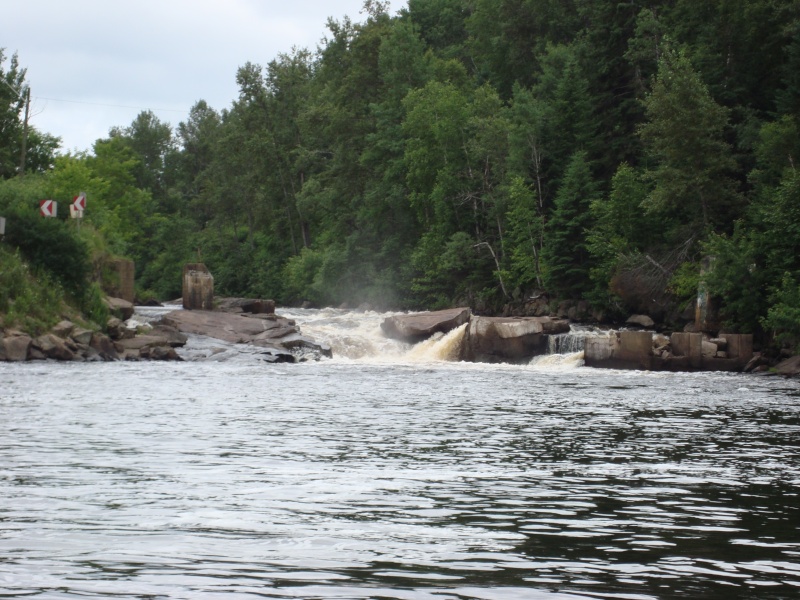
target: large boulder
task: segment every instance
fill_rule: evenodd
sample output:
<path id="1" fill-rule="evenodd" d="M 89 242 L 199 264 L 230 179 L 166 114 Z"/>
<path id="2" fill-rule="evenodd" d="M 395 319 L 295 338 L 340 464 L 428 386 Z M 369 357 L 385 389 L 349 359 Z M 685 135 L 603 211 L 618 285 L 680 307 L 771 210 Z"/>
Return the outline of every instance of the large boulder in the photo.
<path id="1" fill-rule="evenodd" d="M 109 336 L 95 332 L 92 337 L 89 346 L 97 355 L 101 360 L 106 361 L 119 360 L 119 354 L 113 342 Z"/>
<path id="2" fill-rule="evenodd" d="M 119 340 L 115 343 L 115 347 L 120 351 L 119 354 L 126 360 L 136 360 L 140 359 L 157 360 L 182 360 L 177 354 L 167 336 L 151 332 L 150 334 L 138 335 L 132 338 Z"/>
<path id="3" fill-rule="evenodd" d="M 32 340 L 32 347 L 38 350 L 47 358 L 65 361 L 71 361 L 75 359 L 75 354 L 66 344 L 65 340 L 52 333 L 46 333 Z"/>
<path id="4" fill-rule="evenodd" d="M 88 329 L 83 328 L 79 327 L 75 327 L 71 333 L 70 338 L 79 344 L 88 345 L 92 338 L 94 332 Z"/>
<path id="5" fill-rule="evenodd" d="M 795 377 L 800 375 L 800 356 L 792 356 L 778 363 L 775 368 L 775 372 L 780 375 L 787 377 Z"/>
<path id="6" fill-rule="evenodd" d="M 127 328 L 123 321 L 116 317 L 110 316 L 106 325 L 106 330 L 111 339 L 116 340 L 131 338 L 135 336 L 135 330 Z"/>
<path id="7" fill-rule="evenodd" d="M 629 317 L 626 322 L 627 324 L 641 327 L 647 329 L 653 328 L 655 324 L 652 318 L 647 315 L 637 314 Z"/>
<path id="8" fill-rule="evenodd" d="M 51 329 L 51 333 L 63 339 L 67 339 L 75 328 L 75 325 L 71 321 L 67 320 L 62 320 Z"/>
<path id="9" fill-rule="evenodd" d="M 548 346 L 548 336 L 569 332 L 569 321 L 547 317 L 481 317 L 473 316 L 467 329 L 462 346 L 462 359 L 474 362 L 519 362 L 527 360 L 537 355 L 546 354 Z"/>
<path id="10" fill-rule="evenodd" d="M 110 297 L 106 297 L 105 300 L 107 306 L 111 314 L 119 318 L 124 321 L 132 317 L 134 312 L 134 307 L 133 303 L 120 298 Z"/>
<path id="11" fill-rule="evenodd" d="M 226 312 L 239 313 L 264 314 L 274 314 L 276 305 L 274 300 L 268 299 L 234 298 L 220 298 L 215 309 Z"/>
<path id="12" fill-rule="evenodd" d="M 387 337 L 410 343 L 415 343 L 428 338 L 437 332 L 446 333 L 460 326 L 469 321 L 471 313 L 470 308 L 457 308 L 430 312 L 394 315 L 387 318 L 381 323 L 381 329 Z"/>
<path id="13" fill-rule="evenodd" d="M 184 346 L 188 340 L 187 335 L 181 332 L 176 328 L 163 323 L 159 323 L 152 327 L 149 333 L 164 338 L 169 346 L 175 348 Z"/>
<path id="14" fill-rule="evenodd" d="M 2 341 L 5 360 L 15 362 L 21 362 L 27 360 L 29 351 L 32 344 L 32 340 L 28 335 L 21 334 L 17 335 L 10 335 L 3 338 Z"/>

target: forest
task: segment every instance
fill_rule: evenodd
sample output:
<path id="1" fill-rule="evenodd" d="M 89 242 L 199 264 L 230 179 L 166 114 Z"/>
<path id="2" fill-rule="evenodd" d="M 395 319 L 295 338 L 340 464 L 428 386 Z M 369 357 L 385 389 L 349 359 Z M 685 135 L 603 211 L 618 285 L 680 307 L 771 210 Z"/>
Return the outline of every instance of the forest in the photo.
<path id="1" fill-rule="evenodd" d="M 361 21 L 331 19 L 319 47 L 293 49 L 274 57 L 254 57 L 234 74 L 240 94 L 228 107 L 216 109 L 199 98 L 185 121 L 174 127 L 146 111 L 96 141 L 90 153 L 61 153 L 57 136 L 31 128 L 23 132 L 23 98 L 11 92 L 25 88 L 24 59 L 8 48 L 0 52 L 0 75 L 9 85 L 0 87 L 0 214 L 7 218 L 6 242 L 58 285 L 91 303 L 74 278 L 103 279 L 103 260 L 116 256 L 135 260 L 138 297 L 166 300 L 181 296 L 181 269 L 186 262 L 204 262 L 212 272 L 218 294 L 271 298 L 284 305 L 367 305 L 377 309 L 434 309 L 466 304 L 483 315 L 509 312 L 532 298 L 584 301 L 596 319 L 609 321 L 642 311 L 667 324 L 692 301 L 701 282 L 718 299 L 724 327 L 782 345 L 800 341 L 800 180 L 794 157 L 800 158 L 800 2 L 789 0 L 413 0 L 394 16 L 380 0 L 366 0 Z M 89 206 L 82 224 L 38 218 L 38 199 L 51 198 L 66 204 L 78 189 L 86 192 Z M 57 264 L 36 249 L 45 226 L 78 249 Z M 0 294 L 0 313 L 15 302 L 8 286 Z"/>

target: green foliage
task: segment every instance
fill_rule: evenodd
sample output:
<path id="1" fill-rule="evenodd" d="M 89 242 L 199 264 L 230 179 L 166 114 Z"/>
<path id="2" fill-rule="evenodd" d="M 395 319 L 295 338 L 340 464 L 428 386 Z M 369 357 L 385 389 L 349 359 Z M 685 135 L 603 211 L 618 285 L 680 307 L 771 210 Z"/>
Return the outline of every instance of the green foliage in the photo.
<path id="1" fill-rule="evenodd" d="M 30 269 L 18 250 L 12 251 L 6 245 L 0 244 L 0 327 L 17 327 L 33 335 L 39 335 L 54 325 L 60 318 L 60 310 L 63 304 L 62 293 L 59 284 L 50 277 L 46 271 Z"/>
<path id="2" fill-rule="evenodd" d="M 82 295 L 82 299 L 79 308 L 84 315 L 98 328 L 104 328 L 108 320 L 110 314 L 109 309 L 105 301 L 106 295 L 98 282 L 87 284 L 86 292 Z"/>
<path id="3" fill-rule="evenodd" d="M 0 215 L 8 217 L 11 213 L 26 212 L 37 213 L 39 209 L 39 199 L 51 199 L 47 185 L 47 177 L 40 174 L 33 174 L 23 178 L 17 177 L 4 180 L 0 179 Z M 64 210 L 63 205 L 60 210 Z"/>
<path id="4" fill-rule="evenodd" d="M 542 249 L 544 232 L 543 220 L 538 210 L 535 192 L 526 185 L 522 177 L 518 176 L 511 180 L 508 190 L 509 205 L 507 216 L 509 227 L 507 234 L 507 247 L 510 246 L 508 269 L 510 273 L 509 287 L 527 289 L 535 288 L 540 290 L 543 286 L 540 259 Z"/>
<path id="5" fill-rule="evenodd" d="M 758 141 L 755 147 L 755 157 L 758 165 L 750 174 L 750 179 L 755 183 L 761 185 L 775 185 L 779 183 L 787 169 L 794 170 L 796 166 L 795 162 L 800 160 L 800 131 L 795 117 L 788 115 L 783 115 L 778 121 L 765 123 L 759 131 Z"/>
<path id="6" fill-rule="evenodd" d="M 321 252 L 312 250 L 308 248 L 303 248 L 300 253 L 287 261 L 284 269 L 285 295 L 288 301 L 293 302 L 306 300 L 315 305 L 322 300 L 322 291 L 317 288 L 315 284 L 318 280 L 321 269 L 324 261 L 324 257 Z"/>
<path id="7" fill-rule="evenodd" d="M 487 271 L 491 273 L 490 258 L 486 252 L 482 252 L 474 240 L 464 232 L 458 232 L 444 239 L 432 233 L 423 236 L 412 255 L 411 263 L 416 273 L 411 286 L 415 306 L 439 309 L 456 304 L 474 305 L 477 298 L 482 297 L 490 283 L 486 278 Z"/>
<path id="8" fill-rule="evenodd" d="M 648 174 L 654 185 L 647 199 L 648 210 L 675 218 L 698 229 L 723 226 L 737 216 L 738 198 L 735 192 L 736 182 L 729 176 L 736 165 L 731 150 L 723 135 L 728 121 L 728 111 L 714 100 L 684 52 L 670 51 L 663 52 L 659 64 L 659 71 L 651 93 L 645 100 L 647 120 L 640 128 L 640 134 L 654 163 Z"/>
<path id="9" fill-rule="evenodd" d="M 182 263 L 201 260 L 211 268 L 219 294 L 271 296 L 278 301 L 430 308 L 466 303 L 490 312 L 535 287 L 559 298 L 583 298 L 623 315 L 633 309 L 667 312 L 698 283 L 697 261 L 708 253 L 717 258 L 705 282 L 721 300 L 728 325 L 760 334 L 764 323 L 780 323 L 794 291 L 783 275 L 800 273 L 800 220 L 796 163 L 800 149 L 797 105 L 800 7 L 795 0 L 757 0 L 632 2 L 532 0 L 411 0 L 398 16 L 389 16 L 384 2 L 367 2 L 363 22 L 329 20 L 329 35 L 316 50 L 294 49 L 263 66 L 248 62 L 235 73 L 240 96 L 219 113 L 200 100 L 174 130 L 147 110 L 94 145 L 93 153 L 48 160 L 56 140 L 34 131 L 31 163 L 46 173 L 16 179 L 21 104 L 6 85 L 0 91 L 0 211 L 34 213 L 39 198 L 58 199 L 63 210 L 78 190 L 88 193 L 86 217 L 76 238 L 87 246 L 92 277 L 101 279 L 104 257 L 121 254 L 136 261 L 138 294 L 170 298 L 179 294 Z M 18 89 L 24 84 L 24 69 L 0 55 L 0 78 Z M 51 265 L 61 275 L 66 265 Z"/>
<path id="10" fill-rule="evenodd" d="M 716 297 L 723 298 L 722 316 L 727 326 L 736 331 L 747 333 L 755 332 L 759 326 L 758 319 L 767 311 L 767 295 L 763 287 L 763 273 L 759 272 L 756 261 L 756 246 L 746 231 L 740 224 L 732 236 L 716 235 L 711 236 L 704 246 L 704 252 L 714 257 L 714 268 L 705 278 L 708 288 Z"/>
<path id="11" fill-rule="evenodd" d="M 585 152 L 577 152 L 571 159 L 556 197 L 554 210 L 551 219 L 547 222 L 544 258 L 546 266 L 545 281 L 547 288 L 569 298 L 580 297 L 583 291 L 589 289 L 589 275 L 592 265 L 592 260 L 588 245 L 587 232 L 590 226 L 590 207 L 598 194 L 597 186 L 590 171 Z"/>
<path id="12" fill-rule="evenodd" d="M 761 321 L 764 328 L 772 331 L 776 342 L 790 346 L 793 351 L 797 352 L 800 348 L 800 284 L 796 276 L 786 272 L 783 276 L 780 285 L 773 293 L 770 298 L 771 304 L 766 315 Z"/>
<path id="13" fill-rule="evenodd" d="M 30 87 L 25 83 L 26 70 L 20 66 L 17 54 L 13 54 L 9 60 L 8 65 L 4 65 L 7 57 L 4 48 L 0 48 L 0 180 L 13 177 L 19 173 L 23 158 L 23 139 L 24 137 L 25 156 L 23 172 L 27 174 L 40 173 L 52 167 L 56 151 L 60 144 L 60 139 L 51 135 L 40 132 L 31 124 L 30 105 L 28 109 L 28 124 L 25 123 L 25 108 L 30 99 Z"/>
<path id="14" fill-rule="evenodd" d="M 87 245 L 75 235 L 66 222 L 52 218 L 44 218 L 31 211 L 23 212 L 10 213 L 7 218 L 5 243 L 17 249 L 33 268 L 42 270 L 55 280 L 70 294 L 79 301 L 83 298 L 91 270 Z"/>
<path id="15" fill-rule="evenodd" d="M 596 305 L 615 309 L 621 299 L 613 292 L 610 284 L 631 262 L 631 257 L 649 249 L 658 247 L 662 238 L 666 223 L 655 214 L 641 211 L 649 189 L 640 172 L 624 162 L 618 168 L 611 181 L 611 189 L 607 196 L 599 196 L 590 204 L 591 224 L 587 233 L 587 248 L 592 258 L 593 265 L 590 270 L 590 277 L 594 285 L 589 297 Z"/>
<path id="16" fill-rule="evenodd" d="M 670 289 L 680 301 L 684 303 L 689 300 L 696 297 L 703 278 L 699 264 L 688 261 L 680 264 L 676 271 L 673 274 L 670 281 Z"/>

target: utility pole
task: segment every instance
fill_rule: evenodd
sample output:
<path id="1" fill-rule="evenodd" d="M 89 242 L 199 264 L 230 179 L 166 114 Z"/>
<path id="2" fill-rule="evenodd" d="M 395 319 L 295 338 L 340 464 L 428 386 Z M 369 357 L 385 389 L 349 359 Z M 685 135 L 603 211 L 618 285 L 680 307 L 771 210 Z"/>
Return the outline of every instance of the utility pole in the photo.
<path id="1" fill-rule="evenodd" d="M 25 114 L 23 124 L 23 132 L 21 144 L 21 153 L 19 171 L 20 177 L 24 177 L 26 159 L 29 115 L 30 101 L 30 87 L 26 86 L 23 92 L 14 87 L 4 79 L 0 78 L 3 83 L 14 92 L 19 99 L 25 101 Z"/>
<path id="2" fill-rule="evenodd" d="M 30 101 L 30 87 L 28 86 L 25 90 L 25 112 L 23 124 L 23 130 L 21 146 L 21 155 L 19 171 L 20 177 L 24 177 L 25 171 L 27 146 L 29 113 Z"/>

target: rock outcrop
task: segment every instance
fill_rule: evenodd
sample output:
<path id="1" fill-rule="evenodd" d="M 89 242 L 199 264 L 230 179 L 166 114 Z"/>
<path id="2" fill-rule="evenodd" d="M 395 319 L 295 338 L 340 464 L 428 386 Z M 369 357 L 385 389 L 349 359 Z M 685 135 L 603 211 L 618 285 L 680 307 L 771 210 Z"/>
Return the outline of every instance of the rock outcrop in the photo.
<path id="1" fill-rule="evenodd" d="M 787 358 L 780 362 L 775 367 L 775 373 L 787 377 L 795 377 L 800 376 L 800 356 L 793 356 L 788 358 Z"/>
<path id="2" fill-rule="evenodd" d="M 274 314 L 276 305 L 274 300 L 268 299 L 230 298 L 220 298 L 218 304 L 215 309 L 223 312 L 261 314 Z"/>
<path id="3" fill-rule="evenodd" d="M 196 310 L 192 311 L 177 310 L 166 314 L 161 321 L 166 325 L 171 326 L 183 333 L 206 336 L 232 343 L 250 344 L 264 349 L 265 360 L 272 362 L 292 362 L 325 356 L 331 356 L 330 348 L 302 335 L 294 321 L 271 314 L 240 314 L 217 311 Z"/>
<path id="4" fill-rule="evenodd" d="M 548 344 L 548 336 L 569 332 L 569 321 L 547 317 L 483 317 L 473 316 L 467 328 L 462 346 L 461 360 L 476 362 L 519 362 L 547 352 Z"/>
<path id="5" fill-rule="evenodd" d="M 385 319 L 381 324 L 381 329 L 387 337 L 410 343 L 415 343 L 431 337 L 435 333 L 446 333 L 462 325 L 470 320 L 471 312 L 469 308 L 456 308 L 430 312 L 394 315 Z"/>

